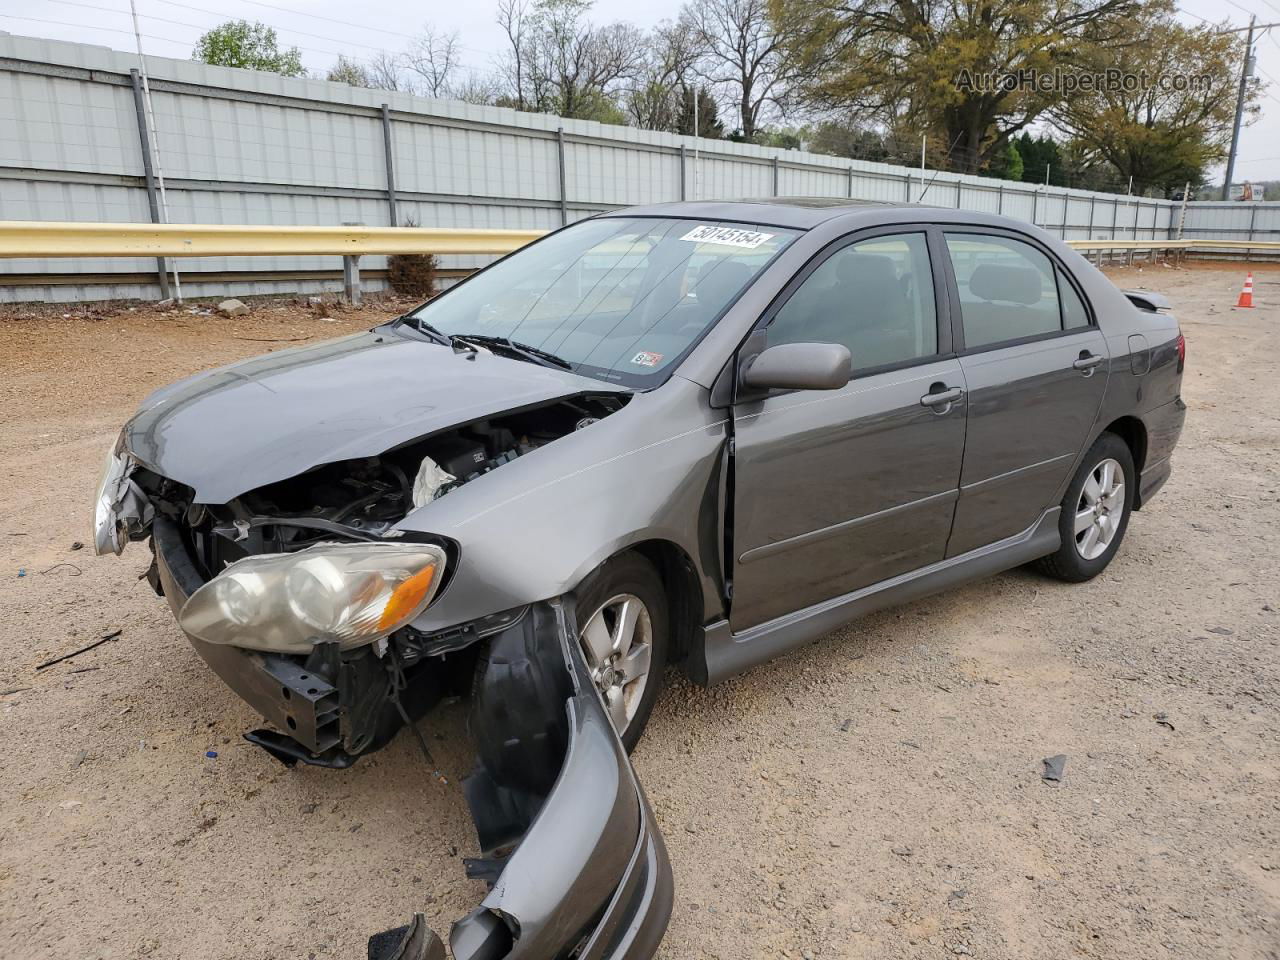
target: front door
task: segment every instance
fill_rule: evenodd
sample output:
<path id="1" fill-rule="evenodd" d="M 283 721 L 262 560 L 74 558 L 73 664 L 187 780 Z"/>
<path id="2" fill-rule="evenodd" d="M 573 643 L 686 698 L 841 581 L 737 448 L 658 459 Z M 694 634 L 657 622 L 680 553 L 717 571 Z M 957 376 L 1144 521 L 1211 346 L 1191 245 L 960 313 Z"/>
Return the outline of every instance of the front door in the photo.
<path id="1" fill-rule="evenodd" d="M 789 391 L 739 403 L 734 406 L 735 484 L 732 529 L 733 590 L 730 623 L 735 632 L 943 559 L 957 495 L 965 435 L 965 386 L 960 362 L 951 355 L 947 303 L 938 293 L 934 264 L 946 255 L 925 230 L 899 232 L 838 240 L 793 281 L 782 303 L 763 319 L 768 346 L 791 342 L 837 342 L 848 346 L 853 360 L 854 377 L 846 387 L 832 391 Z"/>
<path id="2" fill-rule="evenodd" d="M 961 324 L 955 335 L 968 391 L 968 428 L 958 504 L 948 553 L 950 557 L 1024 532 L 1057 503 L 1100 409 L 1108 377 L 1107 346 L 1085 303 L 1061 267 L 1043 251 L 1023 239 L 992 233 L 946 232 L 946 245 L 952 266 Z"/>

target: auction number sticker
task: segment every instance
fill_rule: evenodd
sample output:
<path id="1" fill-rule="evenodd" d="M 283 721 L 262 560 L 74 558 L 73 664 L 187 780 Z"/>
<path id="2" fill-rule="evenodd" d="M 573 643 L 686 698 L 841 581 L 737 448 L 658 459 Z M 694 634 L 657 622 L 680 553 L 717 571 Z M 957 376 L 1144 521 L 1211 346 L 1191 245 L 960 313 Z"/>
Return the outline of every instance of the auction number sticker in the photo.
<path id="1" fill-rule="evenodd" d="M 758 232 L 735 228 L 702 225 L 695 228 L 680 238 L 683 241 L 698 243 L 707 243 L 753 249 L 773 238 L 773 234 Z"/>

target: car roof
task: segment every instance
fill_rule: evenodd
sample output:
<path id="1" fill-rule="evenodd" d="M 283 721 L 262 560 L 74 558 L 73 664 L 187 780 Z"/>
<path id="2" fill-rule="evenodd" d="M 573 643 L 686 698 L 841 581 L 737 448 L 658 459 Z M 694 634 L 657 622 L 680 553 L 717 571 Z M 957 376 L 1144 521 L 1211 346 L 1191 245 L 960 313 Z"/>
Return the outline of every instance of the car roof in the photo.
<path id="1" fill-rule="evenodd" d="M 833 220 L 847 220 L 851 228 L 879 223 L 901 221 L 904 211 L 912 211 L 911 219 L 922 222 L 961 223 L 995 226 L 1013 226 L 1025 230 L 1028 224 L 1004 216 L 940 206 L 825 197 L 776 197 L 763 199 L 685 201 L 630 207 L 610 211 L 603 217 L 658 217 L 715 221 L 731 221 L 804 230 L 808 230 Z"/>

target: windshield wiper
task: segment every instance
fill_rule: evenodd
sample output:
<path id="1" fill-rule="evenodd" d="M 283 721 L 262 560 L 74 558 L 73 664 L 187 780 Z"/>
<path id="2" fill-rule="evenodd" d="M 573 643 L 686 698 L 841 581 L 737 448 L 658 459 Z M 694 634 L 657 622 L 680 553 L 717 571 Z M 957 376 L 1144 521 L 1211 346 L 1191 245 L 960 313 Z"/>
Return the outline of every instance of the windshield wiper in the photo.
<path id="1" fill-rule="evenodd" d="M 539 348 L 513 341 L 508 338 L 477 334 L 457 334 L 452 336 L 451 342 L 472 344 L 487 347 L 496 347 L 515 356 L 543 366 L 572 370 L 572 364 L 559 356 Z"/>
<path id="2" fill-rule="evenodd" d="M 452 346 L 453 342 L 451 337 L 443 333 L 427 322 L 410 314 L 407 314 L 397 319 L 412 325 L 416 329 L 442 345 Z"/>

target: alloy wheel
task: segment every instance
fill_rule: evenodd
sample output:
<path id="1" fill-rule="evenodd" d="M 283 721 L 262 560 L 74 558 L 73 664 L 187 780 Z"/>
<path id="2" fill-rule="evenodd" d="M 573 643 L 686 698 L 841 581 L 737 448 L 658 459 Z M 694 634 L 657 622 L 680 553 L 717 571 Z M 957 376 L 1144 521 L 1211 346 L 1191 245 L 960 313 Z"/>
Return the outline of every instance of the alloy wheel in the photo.
<path id="1" fill-rule="evenodd" d="M 1116 459 L 1106 458 L 1094 467 L 1083 486 L 1076 510 L 1074 525 L 1076 548 L 1083 560 L 1093 560 L 1105 553 L 1113 541 L 1121 525 L 1125 509 L 1125 477 L 1122 465 Z"/>
<path id="2" fill-rule="evenodd" d="M 651 617 L 645 604 L 634 594 L 619 594 L 605 601 L 587 620 L 580 634 L 580 642 L 594 683 L 601 694 L 615 730 L 621 735 L 637 712 L 647 685 L 653 649 L 653 629 Z"/>

